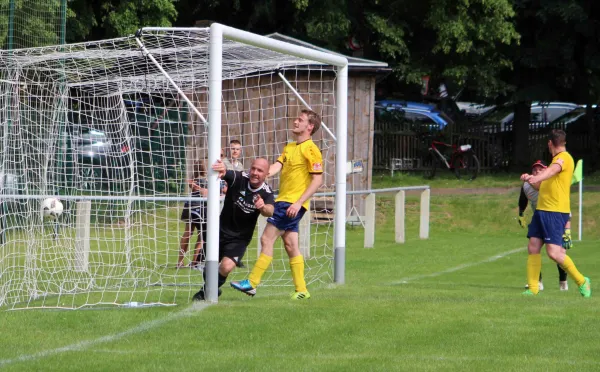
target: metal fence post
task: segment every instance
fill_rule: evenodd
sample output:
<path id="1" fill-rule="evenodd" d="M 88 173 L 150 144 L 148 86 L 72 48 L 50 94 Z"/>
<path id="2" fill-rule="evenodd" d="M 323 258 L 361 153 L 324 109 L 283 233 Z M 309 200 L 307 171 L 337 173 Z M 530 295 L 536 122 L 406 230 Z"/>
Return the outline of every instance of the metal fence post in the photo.
<path id="1" fill-rule="evenodd" d="M 405 243 L 405 191 L 402 190 L 395 194 L 395 239 L 396 243 Z"/>
<path id="2" fill-rule="evenodd" d="M 430 209 L 430 189 L 426 189 L 421 192 L 420 209 L 420 239 L 429 239 L 429 231 Z"/>
<path id="3" fill-rule="evenodd" d="M 299 248 L 301 253 L 306 260 L 312 256 L 310 251 L 311 245 L 311 233 L 310 235 L 311 227 L 311 212 L 309 208 L 305 213 L 300 222 L 299 227 Z"/>
<path id="4" fill-rule="evenodd" d="M 366 219 L 364 235 L 364 248 L 373 248 L 375 240 L 375 193 L 370 193 L 366 198 L 365 209 Z"/>
<path id="5" fill-rule="evenodd" d="M 267 222 L 267 218 L 261 215 L 259 215 L 257 223 L 257 258 L 260 257 L 261 252 L 262 248 L 261 243 L 261 239 L 260 239 L 266 227 Z"/>

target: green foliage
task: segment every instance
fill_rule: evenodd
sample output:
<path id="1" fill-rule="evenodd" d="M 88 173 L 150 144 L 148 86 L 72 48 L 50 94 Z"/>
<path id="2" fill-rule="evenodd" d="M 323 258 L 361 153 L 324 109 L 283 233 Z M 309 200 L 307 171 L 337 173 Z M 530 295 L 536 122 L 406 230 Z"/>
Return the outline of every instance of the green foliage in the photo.
<path id="1" fill-rule="evenodd" d="M 73 0 L 69 2 L 69 7 L 72 12 L 73 16 L 68 18 L 67 37 L 69 41 L 77 41 L 125 36 L 132 34 L 141 27 L 147 26 L 170 27 L 177 17 L 177 11 L 175 7 L 175 0 L 140 0 L 136 1 L 120 0 Z"/>
<path id="2" fill-rule="evenodd" d="M 176 18 L 177 14 L 174 4 L 172 0 L 149 0 L 135 1 L 121 0 L 118 4 L 110 3 L 106 3 L 102 6 L 106 12 L 103 21 L 104 26 L 116 35 L 122 36 L 132 34 L 141 27 L 147 26 L 166 27 L 171 26 L 172 21 Z"/>
<path id="3" fill-rule="evenodd" d="M 344 51 L 344 46 L 350 37 L 357 38 L 364 47 L 365 58 L 385 59 L 394 70 L 397 77 L 408 83 L 420 83 L 423 74 L 435 78 L 444 77 L 451 78 L 462 86 L 472 84 L 489 96 L 505 90 L 506 86 L 499 79 L 499 73 L 505 68 L 511 68 L 511 61 L 499 51 L 498 45 L 509 45 L 518 43 L 519 37 L 512 20 L 515 14 L 509 0 L 471 0 L 467 1 L 445 0 L 429 0 L 418 2 L 406 0 L 361 0 L 348 3 L 342 0 L 332 1 L 307 0 L 294 2 L 298 16 L 306 21 L 305 26 L 306 35 L 310 38 L 322 41 L 325 45 Z"/>
<path id="4" fill-rule="evenodd" d="M 8 48 L 9 46 L 9 28 L 13 26 L 13 32 L 12 49 L 41 46 L 52 44 L 58 44 L 60 40 L 61 8 L 62 0 L 2 0 L 0 3 L 0 44 Z M 10 18 L 11 6 L 11 2 L 13 6 L 13 14 L 12 23 Z"/>
<path id="5" fill-rule="evenodd" d="M 33 47 L 59 44 L 62 20 L 61 5 L 63 1 L 67 3 L 66 21 L 67 19 L 66 36 L 67 42 L 78 42 L 86 40 L 95 40 L 130 35 L 142 26 L 171 26 L 177 17 L 177 11 L 175 7 L 176 0 L 68 0 L 0 0 L 0 44 L 8 48 L 8 40 L 9 28 L 12 23 L 14 31 L 13 48 Z M 14 1 L 14 22 L 10 22 L 9 18 L 11 1 Z"/>

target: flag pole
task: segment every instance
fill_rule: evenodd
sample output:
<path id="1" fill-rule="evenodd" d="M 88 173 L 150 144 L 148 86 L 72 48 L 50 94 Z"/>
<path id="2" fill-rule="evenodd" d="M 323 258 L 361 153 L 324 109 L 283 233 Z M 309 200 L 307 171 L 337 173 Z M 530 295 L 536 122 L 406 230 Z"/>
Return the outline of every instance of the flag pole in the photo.
<path id="1" fill-rule="evenodd" d="M 579 182 L 579 210 L 578 235 L 578 240 L 581 241 L 582 239 L 582 204 L 583 184 L 583 177 Z"/>

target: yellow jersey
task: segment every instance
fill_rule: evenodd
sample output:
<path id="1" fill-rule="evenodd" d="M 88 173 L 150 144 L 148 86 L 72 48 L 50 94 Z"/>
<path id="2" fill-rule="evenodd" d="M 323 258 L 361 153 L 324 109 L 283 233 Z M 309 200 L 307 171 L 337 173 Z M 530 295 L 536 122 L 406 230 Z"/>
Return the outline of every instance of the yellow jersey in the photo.
<path id="1" fill-rule="evenodd" d="M 557 174 L 541 183 L 539 193 L 537 209 L 551 212 L 570 213 L 570 190 L 574 169 L 574 160 L 568 152 L 564 151 L 554 156 L 552 160 L 552 164 L 557 164 L 561 167 L 561 171 Z"/>
<path id="2" fill-rule="evenodd" d="M 312 180 L 312 174 L 319 174 L 323 173 L 323 166 L 322 155 L 319 149 L 311 139 L 309 139 L 301 143 L 292 142 L 286 145 L 281 156 L 276 160 L 282 164 L 279 194 L 275 201 L 282 201 L 290 203 L 294 203 L 299 200 L 310 184 Z M 306 200 L 302 206 L 309 211 L 310 200 Z"/>

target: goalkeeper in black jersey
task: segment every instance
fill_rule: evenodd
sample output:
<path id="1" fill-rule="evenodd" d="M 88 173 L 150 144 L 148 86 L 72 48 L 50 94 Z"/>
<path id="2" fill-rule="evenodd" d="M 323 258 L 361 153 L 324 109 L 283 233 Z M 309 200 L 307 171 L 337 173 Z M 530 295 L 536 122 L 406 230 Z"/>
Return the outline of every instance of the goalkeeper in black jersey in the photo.
<path id="1" fill-rule="evenodd" d="M 227 170 L 224 163 L 219 159 L 211 168 L 219 173 L 219 177 L 227 183 L 227 190 L 222 210 L 220 216 L 219 252 L 218 295 L 221 291 L 220 287 L 225 283 L 229 274 L 244 255 L 253 235 L 259 215 L 269 217 L 273 215 L 274 207 L 274 195 L 269 186 L 264 182 L 269 171 L 269 162 L 263 158 L 257 158 L 252 163 L 249 173 L 239 171 Z M 194 295 L 194 300 L 205 300 L 204 287 Z"/>
<path id="2" fill-rule="evenodd" d="M 525 228 L 527 224 L 523 214 L 529 202 L 534 212 L 537 208 L 537 204 L 539 191 L 539 185 L 532 185 L 526 182 L 525 182 L 521 189 L 519 200 L 519 223 L 521 227 Z M 567 273 L 557 264 L 559 275 L 559 288 L 562 292 L 568 290 Z M 565 230 L 563 236 L 563 248 L 568 249 L 572 247 L 572 244 L 570 228 L 570 222 L 569 220 L 565 226 Z M 532 165 L 532 175 L 536 175 L 548 166 L 543 161 L 539 160 Z M 542 275 L 540 272 L 539 281 L 539 289 L 543 291 Z M 529 288 L 527 284 L 525 288 Z"/>

